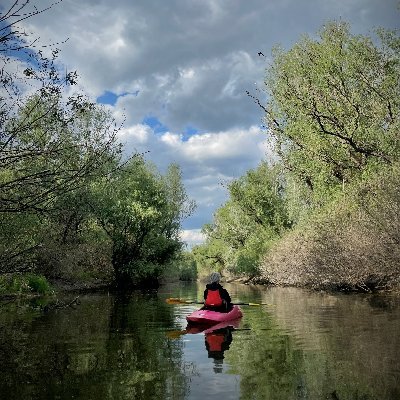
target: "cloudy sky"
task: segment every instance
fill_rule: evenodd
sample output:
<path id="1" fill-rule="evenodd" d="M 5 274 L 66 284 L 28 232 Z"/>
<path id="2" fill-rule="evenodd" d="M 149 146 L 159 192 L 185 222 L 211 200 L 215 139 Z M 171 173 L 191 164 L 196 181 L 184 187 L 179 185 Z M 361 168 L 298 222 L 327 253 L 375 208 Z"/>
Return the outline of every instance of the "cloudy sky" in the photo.
<path id="1" fill-rule="evenodd" d="M 81 86 L 94 99 L 110 108 L 118 120 L 125 118 L 124 126 L 120 133 L 126 152 L 147 151 L 147 159 L 153 161 L 162 172 L 170 162 L 180 163 L 187 192 L 197 202 L 197 211 L 183 223 L 183 238 L 189 243 L 200 241 L 199 231 L 203 224 L 211 221 L 213 212 L 226 200 L 226 191 L 221 184 L 241 175 L 247 170 L 254 167 L 270 153 L 268 138 L 261 128 L 263 116 L 261 110 L 246 94 L 246 90 L 262 97 L 260 90 L 273 46 L 278 45 L 288 49 L 304 34 L 314 35 L 323 24 L 330 20 L 349 21 L 353 33 L 370 34 L 375 27 L 400 28 L 399 0 L 114 0 L 64 0 L 48 11 L 25 21 L 24 26 L 44 43 L 62 42 L 60 60 L 67 69 L 78 71 Z M 45 0 L 31 1 L 41 9 L 52 2 Z M 15 0 L 1 0 L 2 7 L 7 8 Z"/>

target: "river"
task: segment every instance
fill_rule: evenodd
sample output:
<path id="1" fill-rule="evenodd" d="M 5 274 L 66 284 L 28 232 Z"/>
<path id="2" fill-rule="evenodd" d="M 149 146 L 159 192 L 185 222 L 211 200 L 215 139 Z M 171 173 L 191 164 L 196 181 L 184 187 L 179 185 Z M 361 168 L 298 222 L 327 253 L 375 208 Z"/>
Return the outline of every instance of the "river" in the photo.
<path id="1" fill-rule="evenodd" d="M 87 400 L 118 399 L 272 399 L 391 400 L 400 398 L 400 297 L 391 294 L 369 295 L 330 294 L 291 288 L 270 288 L 232 284 L 225 284 L 235 302 L 269 303 L 261 306 L 242 306 L 243 317 L 237 326 L 210 333 L 187 331 L 185 316 L 198 307 L 194 304 L 173 305 L 166 302 L 166 298 L 201 299 L 204 286 L 196 283 L 163 285 L 157 292 L 137 292 L 124 296 L 99 293 L 80 295 L 78 304 L 64 308 L 50 304 L 46 313 L 42 309 L 45 300 L 39 299 L 0 302 L 0 399 L 83 399 Z M 58 300 L 66 305 L 75 298 L 73 294 L 67 294 Z"/>

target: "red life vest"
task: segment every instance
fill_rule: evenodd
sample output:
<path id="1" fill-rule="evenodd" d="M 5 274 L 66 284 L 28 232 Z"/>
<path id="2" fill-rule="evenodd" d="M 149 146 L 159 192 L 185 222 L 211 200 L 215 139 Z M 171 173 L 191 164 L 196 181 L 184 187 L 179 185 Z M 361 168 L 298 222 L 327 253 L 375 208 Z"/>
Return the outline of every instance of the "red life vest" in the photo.
<path id="1" fill-rule="evenodd" d="M 208 306 L 215 306 L 213 307 L 221 306 L 223 303 L 222 299 L 220 295 L 219 289 L 215 290 L 212 290 L 208 289 L 207 293 L 207 297 L 205 301 L 205 304 Z"/>
<path id="2" fill-rule="evenodd" d="M 212 352 L 218 351 L 222 351 L 222 346 L 225 340 L 224 334 L 216 334 L 212 333 L 210 334 L 206 334 L 206 340 L 209 346 L 208 352 L 209 351 L 214 351 Z"/>

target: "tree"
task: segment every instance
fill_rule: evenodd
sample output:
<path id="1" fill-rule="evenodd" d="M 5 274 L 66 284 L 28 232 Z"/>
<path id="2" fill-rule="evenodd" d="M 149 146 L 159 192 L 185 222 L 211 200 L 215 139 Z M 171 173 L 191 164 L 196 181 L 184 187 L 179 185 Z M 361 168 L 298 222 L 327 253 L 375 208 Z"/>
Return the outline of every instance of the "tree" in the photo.
<path id="1" fill-rule="evenodd" d="M 92 180 L 109 172 L 113 168 L 117 168 L 121 149 L 115 140 L 119 128 L 109 114 L 91 102 L 81 93 L 66 94 L 66 88 L 76 83 L 76 72 L 63 73 L 57 63 L 58 49 L 53 46 L 40 46 L 38 40 L 29 36 L 19 26 L 20 22 L 48 10 L 53 7 L 28 9 L 30 2 L 17 0 L 0 17 L 0 54 L 2 65 L 0 72 L 0 180 L 0 235 L 5 246 L 0 246 L 0 271 L 10 271 L 30 268 L 34 264 L 35 252 L 41 245 L 40 230 L 50 227 L 49 221 L 58 220 L 62 238 L 70 235 L 73 226 L 76 232 L 82 220 L 82 200 L 77 197 L 77 190 L 82 191 Z"/>
<path id="2" fill-rule="evenodd" d="M 266 90 L 270 97 L 265 109 L 268 128 L 285 167 L 285 192 L 290 216 L 297 225 L 264 258 L 262 279 L 277 284 L 310 286 L 317 289 L 354 290 L 370 291 L 395 286 L 398 273 L 398 222 L 395 216 L 399 201 L 398 191 L 393 189 L 399 180 L 400 76 L 400 39 L 397 32 L 377 31 L 376 41 L 369 37 L 351 34 L 348 25 L 343 23 L 329 23 L 320 31 L 318 39 L 304 37 L 288 51 L 275 50 L 273 62 L 267 71 Z"/>
<path id="3" fill-rule="evenodd" d="M 111 176 L 96 182 L 93 186 L 94 199 L 91 204 L 93 213 L 111 240 L 113 245 L 112 256 L 116 285 L 123 288 L 145 282 L 151 283 L 157 281 L 164 267 L 181 249 L 182 245 L 179 238 L 180 222 L 183 215 L 192 210 L 192 205 L 187 206 L 187 198 L 180 180 L 180 170 L 175 166 L 171 166 L 166 176 L 159 175 L 156 170 L 146 163 L 141 156 L 135 156 L 126 165 Z"/>
<path id="4" fill-rule="evenodd" d="M 33 38 L 20 27 L 20 22 L 47 11 L 60 1 L 45 8 L 30 7 L 30 1 L 20 1 L 16 0 L 0 17 L 0 54 L 2 61 L 2 67 L 0 71 L 0 84 L 3 89 L 0 93 L 0 188 L 1 192 L 0 205 L 0 212 L 17 212 L 45 210 L 50 199 L 72 190 L 81 183 L 86 175 L 90 175 L 104 164 L 106 158 L 113 158 L 119 151 L 115 141 L 116 134 L 119 128 L 108 114 L 97 107 L 81 93 L 66 94 L 66 88 L 77 83 L 77 72 L 64 72 L 57 62 L 59 51 L 54 45 L 41 45 L 37 38 Z"/>
<path id="5" fill-rule="evenodd" d="M 75 72 L 63 73 L 57 62 L 59 50 L 52 46 L 39 47 L 38 41 L 29 37 L 19 26 L 21 22 L 53 7 L 29 9 L 30 1 L 15 1 L 0 18 L 0 54 L 4 62 L 0 71 L 0 136 L 0 272 L 20 271 L 40 265 L 52 268 L 55 252 L 61 251 L 64 257 L 69 250 L 72 254 L 96 254 L 102 243 L 107 251 L 112 242 L 112 259 L 117 285 L 122 286 L 145 280 L 156 280 L 166 264 L 174 258 L 182 247 L 179 237 L 181 220 L 193 211 L 194 203 L 189 201 L 182 183 L 181 171 L 177 165 L 171 165 L 163 177 L 138 154 L 125 161 L 121 161 L 121 146 L 117 140 L 118 126 L 110 114 L 80 93 L 68 94 L 66 89 L 75 84 L 77 77 Z M 63 257 L 56 257 L 61 270 L 64 265 L 58 261 Z M 6 239 L 11 239 L 9 246 Z"/>
<path id="6" fill-rule="evenodd" d="M 116 142 L 117 127 L 113 126 L 113 121 L 109 114 L 91 105 L 71 115 L 61 104 L 60 96 L 40 97 L 36 95 L 28 99 L 17 115 L 8 121 L 5 133 L 8 137 L 6 141 L 1 141 L 0 166 L 0 188 L 2 192 L 0 199 L 0 212 L 5 213 L 31 211 L 44 211 L 50 207 L 52 200 L 85 184 L 85 180 L 94 175 L 104 172 L 105 166 L 118 160 L 120 149 Z"/>
<path id="7" fill-rule="evenodd" d="M 261 257 L 272 242 L 291 226 L 287 213 L 283 188 L 284 182 L 278 165 L 272 166 L 263 161 L 256 169 L 248 171 L 245 175 L 231 182 L 228 186 L 230 197 L 228 201 L 215 212 L 212 224 L 204 225 L 203 231 L 206 236 L 206 242 L 192 250 L 198 263 L 206 269 L 225 269 L 237 275 L 257 276 L 259 272 L 258 268 Z"/>
<path id="8" fill-rule="evenodd" d="M 399 138 L 400 99 L 398 95 L 400 71 L 400 60 L 399 56 L 400 38 L 394 33 L 379 31 L 380 46 L 374 44 L 370 37 L 351 35 L 348 25 L 343 23 L 329 23 L 322 30 L 318 40 L 305 37 L 288 51 L 276 49 L 271 67 L 267 70 L 266 89 L 271 98 L 265 108 L 268 128 L 275 140 L 276 148 L 287 169 L 308 186 L 317 201 L 324 201 L 333 191 L 375 165 L 393 163 L 398 157 L 400 147 Z"/>
<path id="9" fill-rule="evenodd" d="M 266 162 L 262 162 L 256 169 L 248 171 L 245 175 L 234 181 L 229 185 L 229 191 L 231 198 L 237 205 L 255 224 L 266 227 L 269 226 L 278 234 L 282 231 L 290 226 L 285 208 L 284 195 L 284 181 L 278 163 L 274 166 L 269 166 Z"/>

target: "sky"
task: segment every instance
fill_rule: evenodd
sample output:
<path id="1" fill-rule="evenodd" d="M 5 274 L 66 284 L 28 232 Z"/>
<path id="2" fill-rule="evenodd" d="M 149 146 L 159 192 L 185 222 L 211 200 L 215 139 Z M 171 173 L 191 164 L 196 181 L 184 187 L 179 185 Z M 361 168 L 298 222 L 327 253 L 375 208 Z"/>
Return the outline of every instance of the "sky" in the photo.
<path id="1" fill-rule="evenodd" d="M 248 91 L 264 101 L 263 84 L 266 69 L 271 61 L 271 49 L 278 45 L 287 50 L 304 35 L 314 36 L 327 21 L 338 20 L 349 22 L 352 33 L 372 35 L 374 28 L 381 27 L 400 29 L 400 0 L 112 0 L 63 0 L 47 11 L 23 22 L 23 27 L 44 44 L 61 43 L 59 61 L 68 71 L 77 70 L 79 77 L 79 85 L 90 97 L 110 110 L 118 121 L 125 120 L 119 136 L 124 145 L 126 156 L 135 152 L 146 152 L 146 159 L 156 164 L 162 173 L 171 162 L 181 165 L 184 185 L 190 198 L 196 201 L 197 208 L 192 216 L 183 221 L 182 239 L 190 246 L 203 240 L 200 230 L 203 225 L 212 221 L 213 214 L 227 199 L 226 183 L 242 175 L 273 155 L 268 136 L 263 126 L 263 112 L 245 92 Z M 31 4 L 42 9 L 53 2 L 46 0 L 32 0 Z M 6 10 L 15 0 L 2 0 L 1 4 Z"/>

